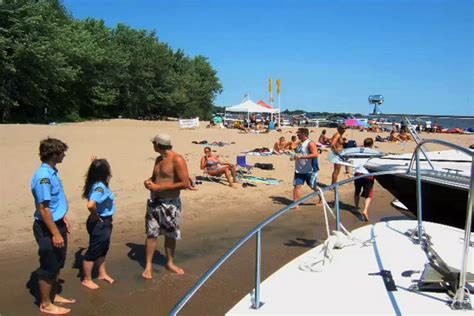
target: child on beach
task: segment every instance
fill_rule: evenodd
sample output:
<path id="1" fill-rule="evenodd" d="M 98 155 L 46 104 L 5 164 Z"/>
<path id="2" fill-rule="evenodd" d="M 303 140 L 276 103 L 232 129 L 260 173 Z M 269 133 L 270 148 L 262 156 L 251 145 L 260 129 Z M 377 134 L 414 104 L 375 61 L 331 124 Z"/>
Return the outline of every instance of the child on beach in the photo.
<path id="1" fill-rule="evenodd" d="M 90 289 L 98 289 L 100 286 L 93 282 L 92 277 L 92 271 L 95 263 L 99 273 L 98 278 L 111 284 L 115 281 L 106 273 L 105 258 L 109 249 L 113 225 L 112 218 L 115 212 L 115 207 L 114 194 L 109 188 L 109 183 L 111 176 L 111 169 L 109 163 L 104 159 L 96 159 L 93 156 L 92 161 L 87 173 L 82 197 L 88 199 L 87 207 L 90 213 L 86 225 L 90 238 L 88 250 L 85 254 L 83 264 L 83 270 L 84 276 L 82 284 Z"/>

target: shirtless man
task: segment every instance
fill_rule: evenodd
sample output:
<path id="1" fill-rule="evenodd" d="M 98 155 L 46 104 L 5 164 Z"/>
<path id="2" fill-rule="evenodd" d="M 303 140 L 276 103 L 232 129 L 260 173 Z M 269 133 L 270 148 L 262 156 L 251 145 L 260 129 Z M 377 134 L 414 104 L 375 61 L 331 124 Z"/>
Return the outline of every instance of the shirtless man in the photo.
<path id="1" fill-rule="evenodd" d="M 281 136 L 278 141 L 274 144 L 273 152 L 278 155 L 285 153 L 286 147 L 287 147 L 287 143 L 285 139 L 285 137 Z"/>
<path id="2" fill-rule="evenodd" d="M 157 243 L 157 237 L 161 235 L 165 236 L 164 246 L 167 259 L 166 268 L 170 271 L 179 275 L 184 274 L 184 270 L 174 264 L 174 258 L 176 243 L 181 237 L 180 227 L 181 209 L 180 191 L 186 189 L 189 185 L 189 175 L 186 163 L 183 157 L 172 150 L 171 139 L 169 135 L 165 134 L 158 134 L 152 140 L 154 148 L 160 155 L 155 161 L 152 177 L 144 181 L 145 188 L 150 191 L 150 198 L 147 203 L 146 224 L 146 266 L 142 276 L 146 279 L 152 279 L 152 261 Z"/>
<path id="3" fill-rule="evenodd" d="M 300 143 L 300 142 L 297 137 L 298 136 L 292 136 L 291 139 L 291 141 L 287 143 L 287 145 L 286 149 L 290 151 L 295 151 L 298 147 Z"/>
<path id="4" fill-rule="evenodd" d="M 326 129 L 323 129 L 323 130 L 318 140 L 318 142 L 322 145 L 330 145 L 331 141 L 326 135 Z"/>
<path id="5" fill-rule="evenodd" d="M 344 134 L 345 130 L 346 129 L 342 126 L 338 126 L 337 128 L 337 132 L 332 136 L 331 141 L 331 149 L 335 154 L 339 154 L 342 152 L 344 143 L 342 135 Z M 340 164 L 334 164 L 334 169 L 332 175 L 332 180 L 331 184 L 333 184 L 337 182 L 338 176 L 340 172 L 341 166 Z"/>

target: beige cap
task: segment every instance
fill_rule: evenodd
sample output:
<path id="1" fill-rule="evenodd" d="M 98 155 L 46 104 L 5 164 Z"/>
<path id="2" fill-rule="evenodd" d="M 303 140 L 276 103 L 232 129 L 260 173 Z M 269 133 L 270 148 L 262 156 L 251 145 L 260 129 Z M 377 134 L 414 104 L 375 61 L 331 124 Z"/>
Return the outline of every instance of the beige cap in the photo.
<path id="1" fill-rule="evenodd" d="M 154 137 L 150 140 L 155 144 L 159 144 L 167 146 L 170 146 L 171 144 L 171 139 L 170 135 L 163 133 L 159 133 Z"/>

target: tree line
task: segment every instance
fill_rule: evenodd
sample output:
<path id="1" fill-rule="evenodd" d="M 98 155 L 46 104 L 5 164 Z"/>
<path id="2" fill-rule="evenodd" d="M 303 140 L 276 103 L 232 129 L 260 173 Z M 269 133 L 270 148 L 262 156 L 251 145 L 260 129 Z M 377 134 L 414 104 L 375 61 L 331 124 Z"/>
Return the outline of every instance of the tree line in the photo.
<path id="1" fill-rule="evenodd" d="M 41 122 L 47 120 L 77 121 L 82 119 L 123 117 L 136 118 L 164 116 L 209 118 L 213 109 L 213 102 L 217 94 L 222 92 L 222 87 L 215 71 L 206 57 L 200 55 L 191 58 L 181 49 L 174 50 L 166 43 L 160 42 L 155 31 L 139 30 L 120 24 L 113 28 L 107 27 L 103 21 L 90 18 L 79 20 L 72 17 L 60 0 L 0 0 L 0 113 L 2 122 Z"/>

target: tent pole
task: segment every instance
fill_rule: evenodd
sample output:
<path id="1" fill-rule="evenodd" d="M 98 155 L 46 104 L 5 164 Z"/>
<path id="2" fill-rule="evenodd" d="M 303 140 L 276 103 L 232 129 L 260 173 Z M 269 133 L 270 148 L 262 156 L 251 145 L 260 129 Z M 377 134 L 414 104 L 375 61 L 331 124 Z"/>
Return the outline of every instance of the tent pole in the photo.
<path id="1" fill-rule="evenodd" d="M 280 125 L 281 121 L 281 103 L 280 94 L 278 94 L 278 126 L 281 127 Z"/>

